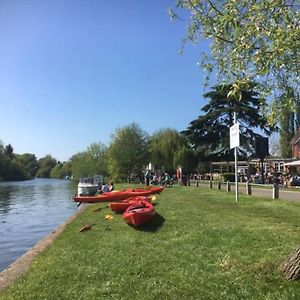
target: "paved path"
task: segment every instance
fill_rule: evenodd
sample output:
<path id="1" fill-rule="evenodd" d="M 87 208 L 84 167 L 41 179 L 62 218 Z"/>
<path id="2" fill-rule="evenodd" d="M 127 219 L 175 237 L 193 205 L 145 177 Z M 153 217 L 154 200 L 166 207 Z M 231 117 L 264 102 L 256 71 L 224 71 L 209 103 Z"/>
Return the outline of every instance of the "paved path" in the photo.
<path id="1" fill-rule="evenodd" d="M 279 191 L 279 200 L 284 200 L 299 201 L 300 203 L 300 190 L 298 191 L 292 191 L 285 188 L 281 188 Z M 273 195 L 273 192 L 272 188 L 262 188 L 257 185 L 253 186 L 252 187 L 252 195 L 257 196 L 263 197 L 267 198 L 272 199 Z M 240 183 L 239 186 L 239 192 L 242 194 L 246 194 L 246 192 L 245 183 Z M 209 183 L 199 183 L 199 188 L 203 187 L 208 188 L 209 188 Z M 231 184 L 231 190 L 234 194 L 235 190 L 235 184 Z M 215 183 L 213 185 L 213 189 L 218 189 L 218 185 L 219 184 Z M 226 184 L 222 184 L 220 189 L 225 190 L 226 188 Z M 195 183 L 191 184 L 191 185 L 195 186 Z"/>

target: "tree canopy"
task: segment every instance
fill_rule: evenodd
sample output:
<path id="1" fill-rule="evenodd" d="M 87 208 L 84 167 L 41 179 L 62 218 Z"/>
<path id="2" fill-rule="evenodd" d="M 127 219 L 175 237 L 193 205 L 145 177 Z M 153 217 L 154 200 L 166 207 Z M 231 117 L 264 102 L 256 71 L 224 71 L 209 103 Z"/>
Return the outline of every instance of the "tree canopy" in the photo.
<path id="1" fill-rule="evenodd" d="M 180 134 L 176 129 L 167 128 L 156 131 L 150 138 L 149 147 L 151 161 L 155 166 L 157 168 L 168 172 L 173 173 L 179 165 L 189 170 L 192 168 L 194 161 L 194 156 L 192 155 L 186 139 L 183 135 Z"/>
<path id="2" fill-rule="evenodd" d="M 296 105 L 294 99 L 299 98 L 300 84 L 300 6 L 300 0 L 266 0 L 262 1 L 252 0 L 177 0 L 177 10 L 170 9 L 171 18 L 180 18 L 180 8 L 187 10 L 189 15 L 187 36 L 183 40 L 184 45 L 187 41 L 198 42 L 201 37 L 210 41 L 210 53 L 203 53 L 201 65 L 210 72 L 216 71 L 220 80 L 236 83 L 232 86 L 232 92 L 240 97 L 242 89 L 246 87 L 248 83 L 254 80 L 259 80 L 262 84 L 261 89 L 266 95 L 271 94 L 274 100 L 289 88 L 294 91 L 294 98 L 288 100 L 289 106 L 295 109 Z M 274 112 L 278 112 L 278 106 L 275 100 L 272 107 Z M 271 121 L 277 117 L 279 113 L 273 113 Z"/>
<path id="3" fill-rule="evenodd" d="M 112 137 L 112 142 L 110 146 L 108 151 L 109 155 L 109 166 L 110 172 L 113 177 L 118 177 L 122 179 L 126 179 L 130 182 L 130 174 L 140 174 L 144 167 L 149 163 L 148 148 L 148 135 L 135 122 L 129 125 L 116 130 Z"/>
<path id="4" fill-rule="evenodd" d="M 231 89 L 231 85 L 220 85 L 215 87 L 203 96 L 210 100 L 201 110 L 205 113 L 190 123 L 187 129 L 183 132 L 187 137 L 192 145 L 205 157 L 211 160 L 228 160 L 233 159 L 233 151 L 230 151 L 229 142 L 230 142 L 229 133 L 229 129 L 233 124 L 233 113 L 236 112 L 238 120 L 240 124 L 241 140 L 241 147 L 239 147 L 240 155 L 249 156 L 254 150 L 255 138 L 261 135 L 253 130 L 258 127 L 264 133 L 269 135 L 273 129 L 268 127 L 266 118 L 261 112 L 261 100 L 257 92 L 250 90 L 242 90 L 241 97 L 239 100 L 234 97 L 226 97 Z"/>

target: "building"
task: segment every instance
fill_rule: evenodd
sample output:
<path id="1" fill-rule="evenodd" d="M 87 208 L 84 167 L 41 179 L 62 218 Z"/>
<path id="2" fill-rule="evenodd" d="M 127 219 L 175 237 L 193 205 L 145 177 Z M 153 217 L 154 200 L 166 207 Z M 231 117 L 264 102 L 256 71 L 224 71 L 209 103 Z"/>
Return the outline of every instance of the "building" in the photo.
<path id="1" fill-rule="evenodd" d="M 290 143 L 292 147 L 292 157 L 295 158 L 299 159 L 300 157 L 300 128 L 299 128 L 296 133 L 292 139 Z"/>

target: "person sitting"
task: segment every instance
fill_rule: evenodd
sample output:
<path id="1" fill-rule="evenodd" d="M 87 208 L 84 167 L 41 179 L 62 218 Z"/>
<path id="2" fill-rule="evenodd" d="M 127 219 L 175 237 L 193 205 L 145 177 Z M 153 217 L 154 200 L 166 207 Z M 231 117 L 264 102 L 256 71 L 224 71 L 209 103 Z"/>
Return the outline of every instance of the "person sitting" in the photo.
<path id="1" fill-rule="evenodd" d="M 115 183 L 111 182 L 109 188 L 109 190 L 110 192 L 114 190 L 114 184 Z"/>
<path id="2" fill-rule="evenodd" d="M 107 192 L 111 191 L 109 190 L 109 186 L 107 184 L 103 183 L 101 190 L 102 190 L 102 193 Z"/>

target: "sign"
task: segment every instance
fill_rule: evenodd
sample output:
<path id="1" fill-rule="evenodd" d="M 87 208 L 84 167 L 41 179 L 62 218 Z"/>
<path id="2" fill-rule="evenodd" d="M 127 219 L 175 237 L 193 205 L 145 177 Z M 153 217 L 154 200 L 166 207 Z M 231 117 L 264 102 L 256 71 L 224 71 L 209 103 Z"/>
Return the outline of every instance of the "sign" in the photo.
<path id="1" fill-rule="evenodd" d="M 239 123 L 237 123 L 230 127 L 230 149 L 232 149 L 240 146 L 240 140 L 239 127 Z"/>

